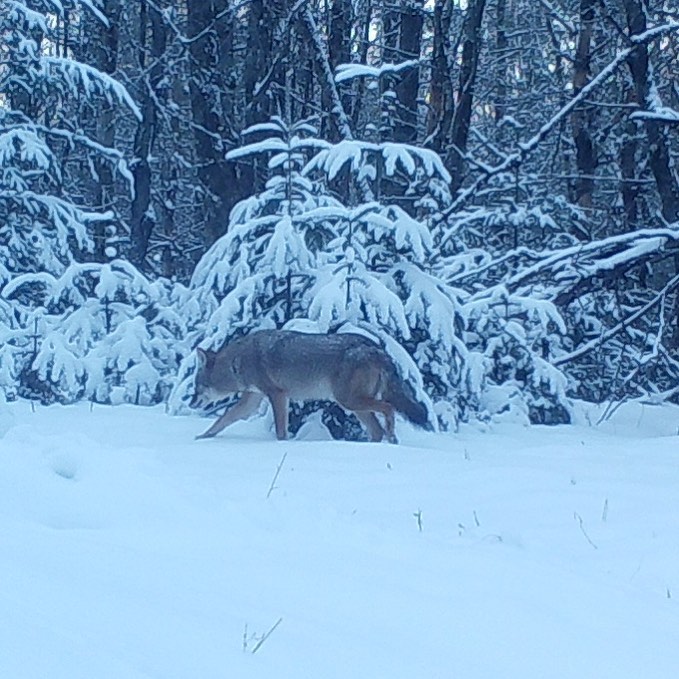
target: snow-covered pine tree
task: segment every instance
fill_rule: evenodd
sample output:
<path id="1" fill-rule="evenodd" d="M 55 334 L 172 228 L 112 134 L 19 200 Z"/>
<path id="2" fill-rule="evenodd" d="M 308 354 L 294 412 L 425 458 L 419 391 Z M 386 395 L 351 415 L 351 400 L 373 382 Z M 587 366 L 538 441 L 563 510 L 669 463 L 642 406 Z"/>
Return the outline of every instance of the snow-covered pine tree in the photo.
<path id="1" fill-rule="evenodd" d="M 204 345 L 215 348 L 242 332 L 264 326 L 281 327 L 293 320 L 307 319 L 318 330 L 363 328 L 385 343 L 406 378 L 415 384 L 420 398 L 427 400 L 426 391 L 440 401 L 439 413 L 447 423 L 455 419 L 444 405 L 460 378 L 464 346 L 457 340 L 454 329 L 458 302 L 455 291 L 434 274 L 432 240 L 427 224 L 396 204 L 382 204 L 376 200 L 356 200 L 356 205 L 344 205 L 327 190 L 338 173 L 348 165 L 353 182 L 349 195 L 379 196 L 381 176 L 391 180 L 399 173 L 411 179 L 410 187 L 423 180 L 444 186 L 448 176 L 436 154 L 400 143 L 341 142 L 335 146 L 311 136 L 313 129 L 305 122 L 287 126 L 278 118 L 268 124 L 253 126 L 248 134 L 267 132 L 275 135 L 230 153 L 231 158 L 264 152 L 270 156 L 269 166 L 273 174 L 263 192 L 239 203 L 232 212 L 228 233 L 213 246 L 197 267 L 192 282 L 204 308 L 211 310 Z M 193 365 L 189 359 L 181 371 L 182 384 L 172 397 L 175 408 L 189 395 Z M 417 212 L 426 209 L 426 200 L 416 206 Z M 425 375 L 425 391 L 421 369 Z"/>
<path id="2" fill-rule="evenodd" d="M 228 234 L 218 241 L 198 265 L 192 284 L 209 315 L 204 345 L 215 349 L 238 334 L 260 327 L 282 327 L 293 319 L 309 319 L 319 331 L 362 328 L 383 342 L 422 400 L 430 400 L 441 424 L 448 426 L 476 414 L 486 417 L 510 411 L 512 416 L 541 422 L 567 420 L 565 378 L 546 361 L 565 327 L 553 305 L 496 288 L 498 280 L 488 273 L 507 238 L 517 237 L 517 247 L 527 252 L 534 239 L 553 233 L 553 243 L 559 242 L 559 229 L 537 207 L 500 214 L 454 215 L 442 220 L 441 214 L 450 197 L 446 187 L 450 177 L 436 153 L 408 144 L 346 140 L 333 145 L 314 138 L 307 122 L 288 127 L 279 119 L 253 128 L 248 133 L 275 132 L 275 136 L 250 144 L 231 153 L 231 157 L 268 153 L 273 174 L 264 191 L 238 204 L 232 212 Z M 181 385 L 172 396 L 175 409 L 190 395 L 193 361 L 188 358 L 181 372 Z M 474 248 L 466 243 L 463 232 L 480 234 L 479 224 L 496 235 L 497 247 L 481 239 Z M 339 176 L 347 201 L 331 197 Z M 498 279 L 512 273 L 510 258 Z M 338 414 L 333 424 L 348 433 Z"/>
<path id="3" fill-rule="evenodd" d="M 308 219 L 322 218 L 331 224 L 335 237 L 319 261 L 319 270 L 308 313 L 322 330 L 341 323 L 366 327 L 384 342 L 405 376 L 416 385 L 420 399 L 432 398 L 440 421 L 445 426 L 453 426 L 458 417 L 457 394 L 464 372 L 466 349 L 456 333 L 460 323 L 460 294 L 451 286 L 447 285 L 438 272 L 434 238 L 428 221 L 448 196 L 445 187 L 450 178 L 438 156 L 429 150 L 406 144 L 345 140 L 319 151 L 303 170 L 306 176 L 321 177 L 330 187 L 342 171 L 348 171 L 353 183 L 349 194 L 352 204 L 333 211 L 316 210 L 307 215 Z M 382 187 L 386 181 L 391 190 L 386 196 Z M 393 193 L 400 185 L 401 195 Z M 405 199 L 406 209 L 398 204 Z"/>
<path id="4" fill-rule="evenodd" d="M 243 136 L 250 142 L 228 154 L 230 160 L 254 157 L 266 157 L 270 175 L 263 191 L 238 203 L 231 212 L 227 233 L 215 242 L 196 267 L 190 287 L 203 314 L 205 347 L 217 348 L 238 335 L 259 327 L 281 327 L 288 321 L 306 316 L 309 290 L 314 283 L 318 255 L 334 237 L 324 219 L 310 220 L 305 217 L 311 210 L 339 208 L 340 204 L 317 183 L 302 175 L 301 170 L 309 158 L 320 148 L 329 145 L 316 137 L 316 130 L 309 120 L 290 124 L 275 116 L 270 122 L 255 125 L 244 131 Z M 177 411 L 187 399 L 192 387 L 193 358 L 189 357 L 180 370 L 180 382 L 171 399 L 171 407 Z"/>
<path id="5" fill-rule="evenodd" d="M 180 359 L 187 352 L 183 342 L 191 326 L 190 308 L 176 305 L 175 295 L 181 295 L 183 286 L 163 280 L 149 282 L 128 262 L 117 260 L 92 271 L 94 277 L 90 281 L 89 295 L 85 304 L 76 307 L 72 313 L 63 315 L 57 325 L 64 338 L 79 342 L 83 353 L 81 364 L 85 375 L 84 396 L 95 401 L 115 404 L 123 402 L 148 405 L 166 400 L 173 386 Z M 100 325 L 90 336 L 82 325 L 82 318 L 98 318 Z"/>
<path id="6" fill-rule="evenodd" d="M 132 178 L 120 152 L 99 143 L 85 134 L 77 117 L 84 101 L 89 101 L 95 111 L 99 102 L 120 106 L 139 118 L 139 110 L 122 85 L 109 76 L 73 59 L 66 46 L 62 48 L 57 31 L 69 12 L 76 15 L 89 12 L 103 22 L 107 22 L 92 0 L 74 0 L 67 8 L 56 0 L 0 0 L 0 103 L 0 285 L 5 303 L 13 305 L 12 313 L 3 318 L 1 332 L 5 341 L 3 380 L 6 389 L 11 376 L 19 380 L 19 392 L 48 400 L 58 394 L 73 397 L 85 376 L 76 352 L 59 332 L 53 310 L 42 305 L 54 283 L 85 254 L 94 250 L 93 231 L 97 224 L 111 220 L 112 214 L 93 211 L 79 201 L 78 175 L 72 177 L 65 157 L 76 155 L 94 171 L 95 159 L 111 166 L 126 182 Z"/>
<path id="7" fill-rule="evenodd" d="M 162 279 L 150 282 L 131 264 L 121 259 L 106 264 L 74 263 L 58 278 L 44 273 L 38 282 L 34 273 L 18 276 L 5 287 L 2 294 L 20 313 L 24 328 L 13 343 L 28 357 L 24 364 L 24 380 L 19 393 L 30 396 L 32 388 L 45 401 L 71 401 L 83 398 L 105 403 L 126 402 L 144 404 L 158 403 L 166 399 L 173 384 L 180 359 L 188 350 L 184 343 L 196 321 L 196 307 L 185 287 Z M 7 381 L 3 371 L 1 387 L 10 388 L 14 370 L 10 361 L 5 372 L 9 371 Z"/>
<path id="8" fill-rule="evenodd" d="M 3 55 L 3 66 L 0 72 L 0 169 L 0 217 L 2 224 L 0 243 L 0 282 L 4 283 L 15 274 L 44 271 L 59 276 L 74 259 L 75 254 L 91 250 L 93 245 L 91 230 L 93 224 L 111 219 L 111 214 L 93 212 L 76 201 L 77 190 L 64 168 L 63 157 L 66 150 L 80 149 L 87 158 L 97 157 L 111 164 L 126 178 L 130 176 L 121 154 L 114 149 L 104 147 L 84 135 L 72 115 L 76 109 L 73 102 L 77 99 L 101 100 L 126 107 L 138 117 L 138 109 L 123 87 L 110 77 L 68 57 L 53 55 L 53 17 L 63 15 L 62 3 L 49 0 L 28 3 L 2 0 L 0 4 L 0 49 Z M 93 2 L 75 2 L 77 11 L 98 13 Z"/>
<path id="9" fill-rule="evenodd" d="M 313 282 L 317 255 L 332 237 L 322 219 L 311 223 L 306 217 L 307 213 L 316 208 L 332 209 L 340 204 L 300 172 L 309 155 L 328 144 L 315 137 L 316 129 L 306 120 L 288 126 L 281 118 L 274 118 L 268 123 L 255 125 L 244 131 L 244 136 L 267 135 L 259 141 L 254 141 L 230 152 L 227 157 L 232 160 L 257 155 L 266 155 L 271 175 L 263 191 L 240 202 L 231 212 L 227 233 L 213 245 L 196 267 L 191 284 L 209 315 L 207 330 L 212 346 L 218 346 L 238 333 L 257 325 L 280 326 L 305 312 L 303 297 Z"/>
<path id="10" fill-rule="evenodd" d="M 561 346 L 566 330 L 565 324 L 555 306 L 550 301 L 509 293 L 501 284 L 487 291 L 483 291 L 467 298 L 462 308 L 466 329 L 464 337 L 468 352 L 469 371 L 466 392 L 472 400 L 470 406 L 481 418 L 504 419 L 525 423 L 555 424 L 570 421 L 569 402 L 566 394 L 568 382 L 563 373 L 549 362 L 557 348 Z"/>
<path id="11" fill-rule="evenodd" d="M 529 279 L 527 285 L 509 290 L 503 284 L 529 269 L 546 246 L 550 252 L 574 246 L 574 239 L 559 228 L 552 215 L 563 213 L 555 201 L 522 201 L 507 198 L 490 207 L 471 207 L 454 212 L 436 226 L 440 270 L 445 280 L 460 291 L 463 338 L 468 351 L 469 371 L 460 394 L 469 413 L 475 413 L 483 419 L 501 417 L 525 422 L 552 423 L 569 421 L 570 403 L 566 393 L 567 378 L 550 363 L 566 346 L 567 324 L 552 301 L 548 285 Z M 573 218 L 572 209 L 566 215 Z"/>
<path id="12" fill-rule="evenodd" d="M 418 256 L 418 266 L 410 268 L 410 281 L 426 272 L 436 281 L 436 290 L 445 290 L 449 308 L 443 315 L 439 310 L 417 320 L 425 328 L 445 328 L 438 342 L 420 341 L 416 348 L 429 354 L 419 360 L 431 393 L 440 397 L 441 410 L 448 401 L 453 418 L 488 417 L 507 412 L 514 418 L 543 422 L 568 420 L 565 376 L 548 362 L 562 346 L 566 327 L 556 308 L 536 289 L 536 302 L 527 295 L 511 294 L 502 288 L 502 280 L 531 263 L 536 248 L 570 246 L 573 242 L 551 217 L 565 211 L 558 199 L 525 196 L 521 186 L 509 172 L 492 185 L 493 196 L 500 196 L 495 206 L 456 210 L 451 203 L 449 174 L 445 171 L 431 171 L 443 164 L 434 153 L 409 145 L 391 143 L 390 115 L 382 115 L 380 128 L 373 131 L 380 143 L 369 145 L 352 141 L 341 142 L 334 151 L 320 152 L 315 161 L 331 180 L 350 156 L 352 168 L 364 167 L 363 182 L 383 206 L 394 202 L 403 206 L 410 216 L 426 220 L 430 230 L 429 258 Z M 387 82 L 395 82 L 418 62 L 404 62 L 369 66 L 345 63 L 337 68 L 337 83 L 359 78 L 375 82 L 382 97 L 376 102 L 382 114 L 389 114 L 394 92 Z M 449 353 L 439 354 L 443 346 L 449 347 Z M 421 340 L 426 337 L 426 331 L 415 335 Z M 434 366 L 433 376 L 424 366 Z M 438 357 L 432 355 L 432 347 L 437 347 Z M 401 287 L 402 298 L 409 293 Z"/>

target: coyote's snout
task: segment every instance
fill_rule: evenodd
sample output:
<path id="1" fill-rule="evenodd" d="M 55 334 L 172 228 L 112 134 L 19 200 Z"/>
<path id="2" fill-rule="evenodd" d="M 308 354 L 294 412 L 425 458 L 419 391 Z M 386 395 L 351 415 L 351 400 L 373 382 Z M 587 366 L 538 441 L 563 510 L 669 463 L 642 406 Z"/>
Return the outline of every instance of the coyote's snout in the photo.
<path id="1" fill-rule="evenodd" d="M 428 422 L 427 408 L 410 395 L 411 389 L 401 380 L 391 359 L 385 351 L 366 337 L 356 334 L 309 334 L 291 331 L 265 330 L 256 332 L 230 343 L 217 352 L 198 349 L 198 367 L 191 407 L 204 406 L 233 393 L 242 393 L 240 400 L 220 417 L 200 438 L 212 437 L 237 420 L 245 419 L 255 412 L 264 397 L 268 397 L 273 409 L 277 439 L 286 439 L 287 433 L 289 400 L 331 400 L 355 414 L 365 427 L 372 441 L 380 441 L 385 435 L 390 442 L 396 442 L 394 427 L 394 414 L 397 410 L 415 424 L 425 426 Z M 377 418 L 376 413 L 384 416 L 384 427 Z"/>

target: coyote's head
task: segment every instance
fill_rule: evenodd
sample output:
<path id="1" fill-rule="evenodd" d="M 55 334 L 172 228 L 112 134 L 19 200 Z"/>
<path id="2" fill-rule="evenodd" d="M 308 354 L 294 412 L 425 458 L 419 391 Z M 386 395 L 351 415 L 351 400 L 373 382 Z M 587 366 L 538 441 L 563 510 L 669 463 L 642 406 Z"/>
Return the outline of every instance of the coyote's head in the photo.
<path id="1" fill-rule="evenodd" d="M 217 352 L 197 348 L 197 368 L 195 378 L 195 390 L 189 406 L 193 408 L 205 407 L 222 399 L 226 396 L 241 390 L 238 378 L 238 368 L 239 362 L 236 357 L 229 361 L 228 348 L 221 351 L 219 363 L 217 363 Z"/>
<path id="2" fill-rule="evenodd" d="M 198 348 L 197 351 L 197 368 L 195 378 L 195 388 L 193 396 L 189 405 L 192 408 L 205 407 L 219 399 L 215 391 L 214 386 L 212 382 L 214 375 L 215 360 L 216 356 L 215 352 Z"/>

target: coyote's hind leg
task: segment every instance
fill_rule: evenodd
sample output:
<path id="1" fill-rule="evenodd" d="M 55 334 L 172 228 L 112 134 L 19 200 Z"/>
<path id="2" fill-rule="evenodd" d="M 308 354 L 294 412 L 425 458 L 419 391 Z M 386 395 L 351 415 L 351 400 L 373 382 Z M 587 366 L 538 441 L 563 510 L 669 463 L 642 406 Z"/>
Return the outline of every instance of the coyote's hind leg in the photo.
<path id="1" fill-rule="evenodd" d="M 288 416 L 289 402 L 287 394 L 282 391 L 274 391 L 268 395 L 273 410 L 276 435 L 278 440 L 286 440 L 288 435 Z"/>
<path id="2" fill-rule="evenodd" d="M 369 413 L 376 420 L 374 413 L 379 413 L 384 415 L 385 421 L 384 431 L 389 442 L 394 443 L 398 443 L 395 433 L 395 414 L 393 406 L 387 402 L 373 397 L 362 396 L 344 400 L 339 402 L 343 407 L 358 414 L 362 414 Z M 364 422 L 372 438 L 371 425 Z M 362 423 L 365 420 L 361 419 Z"/>
<path id="3" fill-rule="evenodd" d="M 374 413 L 369 411 L 364 412 L 353 412 L 366 429 L 372 442 L 380 442 L 384 437 L 385 432 Z"/>

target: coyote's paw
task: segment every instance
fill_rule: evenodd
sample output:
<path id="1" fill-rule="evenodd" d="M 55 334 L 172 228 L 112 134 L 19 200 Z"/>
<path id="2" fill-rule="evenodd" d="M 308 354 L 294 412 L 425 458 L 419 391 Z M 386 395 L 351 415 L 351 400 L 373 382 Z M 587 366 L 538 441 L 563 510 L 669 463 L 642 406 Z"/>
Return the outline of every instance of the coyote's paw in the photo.
<path id="1" fill-rule="evenodd" d="M 208 432 L 204 432 L 204 433 L 197 435 L 196 435 L 194 440 L 198 440 L 211 438 L 215 436 L 215 434 Z"/>

